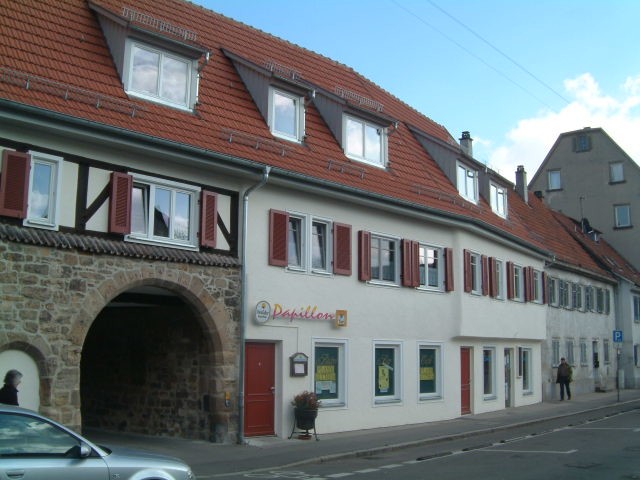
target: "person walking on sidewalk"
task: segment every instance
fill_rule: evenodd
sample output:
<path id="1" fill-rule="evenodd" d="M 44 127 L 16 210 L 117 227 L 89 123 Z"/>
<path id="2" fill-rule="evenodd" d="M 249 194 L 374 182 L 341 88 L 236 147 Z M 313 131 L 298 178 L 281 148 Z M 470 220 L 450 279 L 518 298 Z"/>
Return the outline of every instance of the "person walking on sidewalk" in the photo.
<path id="1" fill-rule="evenodd" d="M 559 366 L 558 366 L 556 383 L 560 384 L 560 400 L 563 401 L 565 394 L 565 389 L 566 387 L 567 399 L 570 400 L 571 396 L 570 384 L 572 380 L 572 367 L 567 363 L 565 358 L 563 357 Z"/>
<path id="2" fill-rule="evenodd" d="M 0 403 L 18 406 L 18 400 L 17 396 L 18 392 L 17 387 L 21 383 L 22 375 L 19 371 L 11 369 L 7 372 L 4 379 L 4 386 L 0 390 Z"/>

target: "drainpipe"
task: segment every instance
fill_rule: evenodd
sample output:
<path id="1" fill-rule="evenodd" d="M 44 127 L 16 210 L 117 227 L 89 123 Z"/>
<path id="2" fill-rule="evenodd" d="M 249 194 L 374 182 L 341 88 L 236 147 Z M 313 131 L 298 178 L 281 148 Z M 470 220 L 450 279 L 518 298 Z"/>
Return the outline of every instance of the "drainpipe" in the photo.
<path id="1" fill-rule="evenodd" d="M 239 416 L 239 426 L 238 443 L 243 445 L 245 441 L 244 434 L 244 392 L 245 388 L 244 379 L 245 357 L 245 337 L 246 325 L 248 321 L 247 290 L 247 276 L 246 259 L 248 231 L 248 217 L 249 197 L 252 192 L 262 187 L 267 183 L 271 167 L 265 165 L 261 181 L 247 189 L 243 196 L 243 219 L 241 245 L 241 301 L 240 324 L 240 352 L 238 381 L 239 389 L 238 394 Z"/>

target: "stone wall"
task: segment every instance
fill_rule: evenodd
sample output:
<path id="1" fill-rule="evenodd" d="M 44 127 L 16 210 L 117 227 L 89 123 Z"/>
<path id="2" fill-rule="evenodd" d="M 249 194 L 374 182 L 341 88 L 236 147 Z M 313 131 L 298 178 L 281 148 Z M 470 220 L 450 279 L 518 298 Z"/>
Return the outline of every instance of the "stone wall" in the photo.
<path id="1" fill-rule="evenodd" d="M 133 288 L 148 286 L 159 287 L 179 296 L 184 303 L 185 323 L 170 329 L 167 315 L 154 327 L 152 323 L 140 324 L 129 331 L 117 323 L 112 326 L 127 341 L 127 348 L 135 348 L 136 344 L 130 340 L 145 331 L 156 337 L 147 340 L 145 346 L 157 344 L 167 358 L 173 356 L 174 372 L 163 372 L 171 378 L 182 375 L 188 380 L 180 391 L 197 390 L 197 399 L 180 403 L 177 399 L 184 394 L 176 391 L 172 399 L 163 397 L 162 402 L 180 421 L 166 419 L 163 426 L 160 414 L 150 423 L 149 432 L 233 442 L 237 435 L 237 405 L 224 406 L 224 394 L 228 391 L 233 399 L 237 398 L 238 362 L 238 326 L 240 307 L 240 269 L 142 260 L 117 256 L 103 255 L 0 241 L 0 350 L 15 349 L 24 351 L 34 358 L 40 371 L 40 411 L 73 428 L 80 429 L 82 425 L 81 408 L 80 368 L 85 340 L 95 320 L 116 296 Z M 176 329 L 182 329 L 194 348 L 190 350 L 176 340 Z M 157 384 L 163 373 L 152 370 L 158 389 L 169 389 L 170 379 L 163 386 Z M 143 430 L 143 422 L 138 418 L 136 430 Z M 141 394 L 138 402 L 152 401 Z M 172 323 L 180 320 L 181 315 L 172 317 Z M 135 313 L 129 310 L 122 317 L 131 316 Z"/>

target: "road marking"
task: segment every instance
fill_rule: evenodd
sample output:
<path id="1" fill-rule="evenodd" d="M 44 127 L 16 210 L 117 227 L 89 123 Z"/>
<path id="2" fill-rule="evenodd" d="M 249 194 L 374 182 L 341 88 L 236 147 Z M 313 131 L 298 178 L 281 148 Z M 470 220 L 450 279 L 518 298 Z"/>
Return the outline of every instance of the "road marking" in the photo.
<path id="1" fill-rule="evenodd" d="M 365 474 L 376 472 L 380 470 L 377 468 L 369 468 L 371 469 L 366 469 L 354 471 L 356 472 L 354 473 Z"/>
<path id="2" fill-rule="evenodd" d="M 492 450 L 488 449 L 484 449 L 483 452 L 500 453 L 523 453 L 540 454 L 544 454 L 567 455 L 575 453 L 579 450 L 574 449 L 567 451 L 551 451 L 529 450 L 524 450 L 502 449 L 494 449 Z"/>
<path id="3" fill-rule="evenodd" d="M 400 467 L 404 466 L 401 464 L 392 464 L 383 466 L 379 467 L 382 469 L 391 469 Z"/>
<path id="4" fill-rule="evenodd" d="M 340 478 L 354 475 L 354 473 L 352 472 L 347 472 L 343 473 L 339 473 L 327 475 L 325 475 L 325 477 L 330 478 Z"/>

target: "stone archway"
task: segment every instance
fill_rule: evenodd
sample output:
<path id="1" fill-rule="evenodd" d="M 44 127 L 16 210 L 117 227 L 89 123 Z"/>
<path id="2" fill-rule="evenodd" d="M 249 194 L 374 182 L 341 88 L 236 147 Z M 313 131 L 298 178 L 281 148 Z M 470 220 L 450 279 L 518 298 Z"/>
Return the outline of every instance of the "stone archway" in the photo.
<path id="1" fill-rule="evenodd" d="M 224 277 L 212 276 L 212 270 L 195 268 L 196 272 L 175 272 L 166 268 L 150 269 L 146 268 L 117 275 L 87 293 L 83 308 L 72 322 L 73 344 L 82 345 L 78 387 L 84 427 L 95 427 L 156 435 L 166 435 L 220 441 L 233 441 L 237 427 L 231 423 L 235 408 L 224 404 L 225 392 L 235 399 L 237 378 L 237 344 L 233 319 L 236 312 L 214 299 Z M 154 288 L 157 297 L 163 298 L 158 305 L 139 305 L 139 292 Z M 131 294 L 137 295 L 135 301 L 131 302 Z"/>

